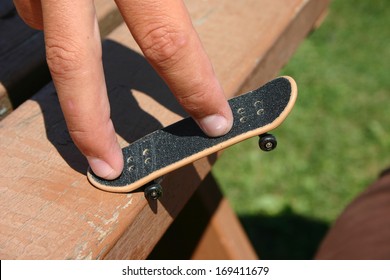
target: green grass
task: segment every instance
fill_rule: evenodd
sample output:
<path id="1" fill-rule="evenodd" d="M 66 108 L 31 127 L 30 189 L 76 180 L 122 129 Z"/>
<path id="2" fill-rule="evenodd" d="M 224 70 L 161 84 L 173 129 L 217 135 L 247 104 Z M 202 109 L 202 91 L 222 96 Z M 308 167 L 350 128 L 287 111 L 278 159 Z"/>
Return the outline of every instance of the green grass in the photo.
<path id="1" fill-rule="evenodd" d="M 331 3 L 330 12 L 323 25 L 306 39 L 280 74 L 291 75 L 297 81 L 299 92 L 297 103 L 291 114 L 281 126 L 272 132 L 278 137 L 278 148 L 270 153 L 259 152 L 256 139 L 251 139 L 226 150 L 214 168 L 213 173 L 240 218 L 260 256 L 264 258 L 311 258 L 326 230 L 353 198 L 377 178 L 379 173 L 390 166 L 390 26 L 390 6 L 387 0 L 365 1 L 348 1 L 336 0 Z"/>

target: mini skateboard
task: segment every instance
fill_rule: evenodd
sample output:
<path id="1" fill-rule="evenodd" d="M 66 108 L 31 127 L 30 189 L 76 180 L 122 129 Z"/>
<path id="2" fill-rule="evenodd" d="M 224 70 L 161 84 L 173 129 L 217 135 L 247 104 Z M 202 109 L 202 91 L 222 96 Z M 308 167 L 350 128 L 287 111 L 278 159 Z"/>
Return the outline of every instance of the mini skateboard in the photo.
<path id="1" fill-rule="evenodd" d="M 89 169 L 87 176 L 90 182 L 96 187 L 103 190 L 113 192 L 130 192 L 144 186 L 145 195 L 149 198 L 156 199 L 162 195 L 162 188 L 160 184 L 162 176 L 170 172 L 232 145 L 254 136 L 260 136 L 259 145 L 262 150 L 267 151 L 273 150 L 277 143 L 275 137 L 267 133 L 281 124 L 293 108 L 297 95 L 297 87 L 295 81 L 290 77 L 285 76 L 271 81 L 257 89 L 229 100 L 234 119 L 231 131 L 224 136 L 212 138 L 204 134 L 192 118 L 186 118 L 162 129 L 153 132 L 135 141 L 128 146 L 122 149 L 124 160 L 124 170 L 118 178 L 113 180 L 106 180 L 98 177 Z"/>

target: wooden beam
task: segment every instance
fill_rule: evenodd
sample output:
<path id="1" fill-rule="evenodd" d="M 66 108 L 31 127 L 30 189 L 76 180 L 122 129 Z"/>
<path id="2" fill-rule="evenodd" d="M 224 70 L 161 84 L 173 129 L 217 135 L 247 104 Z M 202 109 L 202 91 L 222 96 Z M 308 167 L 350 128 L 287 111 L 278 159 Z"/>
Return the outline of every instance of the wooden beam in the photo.
<path id="1" fill-rule="evenodd" d="M 204 180 L 176 219 L 158 243 L 148 258 L 151 259 L 224 259 L 238 259 L 242 260 L 254 259 L 258 258 L 247 237 L 237 217 L 231 208 L 228 201 L 222 194 L 216 182 L 211 173 Z"/>
<path id="2" fill-rule="evenodd" d="M 31 28 L 24 23 L 19 16 L 14 8 L 10 4 L 9 11 L 3 18 L 0 18 L 0 36 L 1 40 L 0 47 L 0 120 L 4 118 L 16 108 L 50 81 L 50 76 L 45 59 L 44 41 L 43 32 Z M 113 1 L 101 0 L 95 0 L 96 13 L 98 18 L 101 36 L 105 36 L 121 23 L 121 16 Z"/>

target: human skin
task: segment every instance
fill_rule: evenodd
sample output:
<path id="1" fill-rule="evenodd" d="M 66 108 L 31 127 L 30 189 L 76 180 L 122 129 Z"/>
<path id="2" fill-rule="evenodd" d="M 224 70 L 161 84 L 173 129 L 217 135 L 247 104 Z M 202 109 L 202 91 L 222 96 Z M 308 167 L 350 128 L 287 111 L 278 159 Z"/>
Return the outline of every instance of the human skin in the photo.
<path id="1" fill-rule="evenodd" d="M 123 157 L 110 116 L 110 108 L 108 99 L 102 62 L 102 51 L 98 25 L 93 0 L 14 0 L 15 7 L 23 20 L 32 27 L 44 31 L 45 36 L 46 58 L 70 134 L 75 144 L 86 157 L 93 172 L 100 177 L 113 180 L 121 174 L 123 167 Z M 210 61 L 193 26 L 182 0 L 116 0 L 117 5 L 132 35 L 139 45 L 148 61 L 165 81 L 181 105 L 194 119 L 205 133 L 212 137 L 221 136 L 230 130 L 233 122 L 232 115 L 221 86 L 217 79 Z"/>

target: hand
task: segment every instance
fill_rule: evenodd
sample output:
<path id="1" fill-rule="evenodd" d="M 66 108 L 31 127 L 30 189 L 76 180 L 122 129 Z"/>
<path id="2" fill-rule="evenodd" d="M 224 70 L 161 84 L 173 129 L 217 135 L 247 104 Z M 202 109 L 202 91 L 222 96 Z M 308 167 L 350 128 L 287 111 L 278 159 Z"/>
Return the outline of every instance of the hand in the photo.
<path id="1" fill-rule="evenodd" d="M 110 116 L 110 108 L 107 95 L 102 63 L 102 52 L 99 32 L 93 0 L 13 0 L 18 12 L 25 22 L 34 28 L 44 30 L 47 60 L 71 137 L 78 148 L 86 157 L 94 173 L 99 176 L 108 179 L 114 179 L 121 174 L 123 167 L 123 159 Z M 184 5 L 181 0 L 162 1 L 158 0 L 116 0 L 118 6 L 126 23 L 135 39 L 141 48 L 146 58 L 166 82 L 182 106 L 195 120 L 208 136 L 219 136 L 228 132 L 232 125 L 232 114 L 220 85 L 217 80 L 211 64 L 203 48 Z"/>

